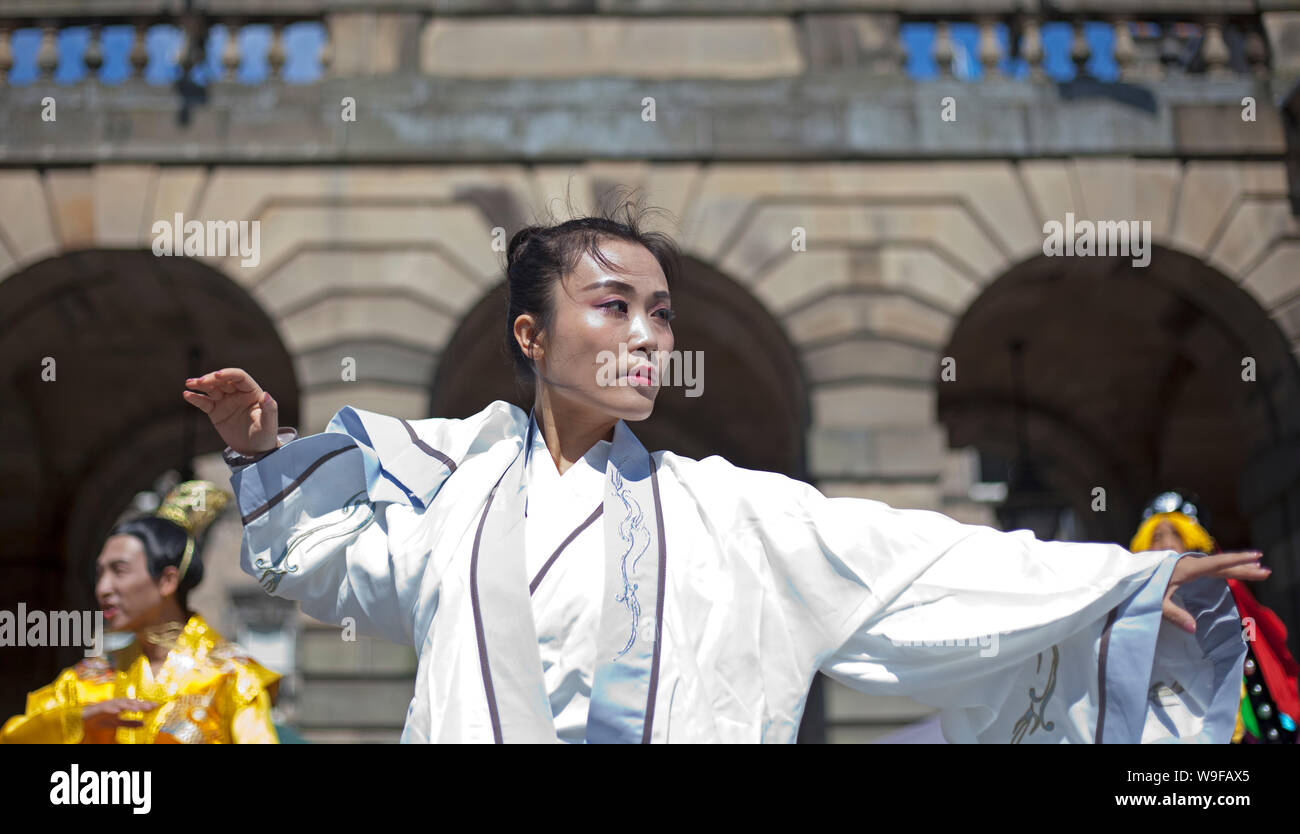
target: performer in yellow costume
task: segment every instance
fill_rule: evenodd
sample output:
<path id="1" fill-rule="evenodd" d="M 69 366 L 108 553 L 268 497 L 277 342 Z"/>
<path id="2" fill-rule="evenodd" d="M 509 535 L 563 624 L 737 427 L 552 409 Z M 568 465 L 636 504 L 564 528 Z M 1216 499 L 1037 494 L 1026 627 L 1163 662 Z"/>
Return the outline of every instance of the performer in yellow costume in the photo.
<path id="1" fill-rule="evenodd" d="M 1247 635 L 1247 652 L 1240 691 L 1240 704 L 1231 743 L 1247 744 L 1300 743 L 1295 719 L 1300 716 L 1300 690 L 1296 687 L 1300 668 L 1287 646 L 1285 625 L 1275 612 L 1258 602 L 1245 583 L 1229 577 L 1227 583 Z M 1155 497 L 1144 512 L 1144 519 L 1130 545 L 1131 552 L 1172 549 L 1184 552 L 1217 553 L 1220 549 L 1207 529 L 1208 523 L 1196 497 L 1181 491 L 1166 491 Z"/>
<path id="2" fill-rule="evenodd" d="M 185 604 L 188 592 L 200 582 L 204 570 L 195 540 L 228 502 L 230 496 L 208 481 L 187 481 L 171 491 L 156 514 L 120 523 L 110 534 L 96 562 L 96 595 L 109 630 L 134 632 L 137 639 L 112 657 L 90 657 L 61 672 L 54 682 L 28 695 L 26 713 L 8 719 L 0 733 L 0 743 L 279 743 L 270 715 L 280 676 L 247 657 L 238 646 L 225 640 Z"/>

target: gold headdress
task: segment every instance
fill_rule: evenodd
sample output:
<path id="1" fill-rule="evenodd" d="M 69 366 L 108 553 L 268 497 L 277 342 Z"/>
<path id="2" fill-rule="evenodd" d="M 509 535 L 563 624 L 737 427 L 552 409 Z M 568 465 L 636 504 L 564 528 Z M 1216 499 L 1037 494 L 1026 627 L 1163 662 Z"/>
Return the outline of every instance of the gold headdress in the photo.
<path id="1" fill-rule="evenodd" d="M 183 580 L 193 556 L 196 537 L 204 531 L 226 506 L 232 496 L 209 481 L 193 480 L 180 483 L 169 492 L 154 516 L 170 521 L 183 529 L 187 534 L 186 548 L 179 569 L 179 577 Z"/>

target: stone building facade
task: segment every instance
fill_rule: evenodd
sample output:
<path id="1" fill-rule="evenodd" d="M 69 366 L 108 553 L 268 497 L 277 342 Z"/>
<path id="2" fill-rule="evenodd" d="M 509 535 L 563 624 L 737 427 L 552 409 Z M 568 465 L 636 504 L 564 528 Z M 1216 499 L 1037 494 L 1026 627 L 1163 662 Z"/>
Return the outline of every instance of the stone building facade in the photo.
<path id="1" fill-rule="evenodd" d="M 568 197 L 589 208 L 621 187 L 640 188 L 685 252 L 687 269 L 674 294 L 678 348 L 703 351 L 707 381 L 698 399 L 670 391 L 640 435 L 647 445 L 807 478 L 829 495 L 859 496 L 996 524 L 987 464 L 1029 454 L 1081 539 L 1127 542 L 1143 501 L 1169 483 L 1194 487 L 1215 510 L 1223 544 L 1264 548 L 1275 576 L 1260 594 L 1295 629 L 1300 608 L 1300 290 L 1295 83 L 1300 74 L 1300 3 L 1087 3 L 935 2 L 916 4 L 868 2 L 491 2 L 379 2 L 363 12 L 348 4 L 209 2 L 187 17 L 165 2 L 58 3 L 0 0 L 0 76 L 17 74 L 11 43 L 25 27 L 41 29 L 36 80 L 0 87 L 0 556 L 7 596 L 52 609 L 92 605 L 87 569 L 107 528 L 137 494 L 193 457 L 197 473 L 225 481 L 216 434 L 179 398 L 185 376 L 224 366 L 246 367 L 281 403 L 282 421 L 316 433 L 343 404 L 410 418 L 466 415 L 493 399 L 519 397 L 500 347 L 503 241 Z M 312 739 L 395 740 L 410 694 L 413 653 L 375 641 L 351 642 L 267 598 L 238 568 L 239 520 L 223 517 L 207 546 L 208 578 L 192 599 L 225 630 L 293 667 L 287 719 Z M 268 79 L 248 84 L 231 77 L 249 57 L 228 37 L 218 63 L 227 73 L 197 91 L 140 79 L 151 59 L 133 47 L 126 81 L 58 83 L 64 28 L 129 27 L 141 44 L 157 22 L 182 27 L 181 67 L 204 64 L 210 28 L 268 27 Z M 814 695 L 808 738 L 871 740 L 928 712 L 905 698 L 865 697 L 832 683 Z M 1068 219 L 1149 222 L 1150 258 L 1046 256 L 1044 224 Z M 155 256 L 155 222 L 260 221 L 259 256 Z M 300 84 L 283 79 L 286 31 L 306 22 L 324 34 L 319 77 Z M 2 673 L 5 708 L 68 660 L 29 652 Z M 1072 79 L 1051 76 L 1049 33 L 1064 25 Z M 1097 26 L 1108 28 L 1113 78 L 1092 78 Z M 936 77 L 918 77 L 912 30 L 925 32 Z M 49 357 L 57 362 L 57 382 L 41 379 Z M 95 70 L 95 48 L 76 58 Z"/>

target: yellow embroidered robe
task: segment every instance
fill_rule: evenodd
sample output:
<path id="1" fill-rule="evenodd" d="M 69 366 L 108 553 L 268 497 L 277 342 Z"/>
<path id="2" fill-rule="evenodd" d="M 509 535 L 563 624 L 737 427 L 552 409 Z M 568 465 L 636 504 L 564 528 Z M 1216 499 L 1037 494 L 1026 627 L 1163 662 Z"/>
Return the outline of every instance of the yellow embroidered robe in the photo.
<path id="1" fill-rule="evenodd" d="M 279 743 L 269 712 L 281 677 L 245 655 L 239 647 L 226 641 L 196 613 L 181 631 L 156 678 L 137 641 L 116 653 L 113 663 L 104 657 L 90 657 L 61 672 L 54 682 L 29 694 L 25 713 L 8 719 L 0 733 L 0 743 Z M 142 727 L 122 727 L 106 731 L 86 730 L 81 716 L 85 706 L 114 698 L 134 698 L 160 704 L 148 713 L 126 712 L 121 717 L 144 720 Z"/>

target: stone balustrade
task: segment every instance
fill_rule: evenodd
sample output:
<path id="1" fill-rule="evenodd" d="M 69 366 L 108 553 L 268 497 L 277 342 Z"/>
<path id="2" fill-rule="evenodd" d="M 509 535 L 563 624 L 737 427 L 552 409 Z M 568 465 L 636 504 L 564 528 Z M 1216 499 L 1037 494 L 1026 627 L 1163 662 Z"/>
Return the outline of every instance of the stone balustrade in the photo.
<path id="1" fill-rule="evenodd" d="M 1025 2 L 850 2 L 630 0 L 471 2 L 467 0 L 383 0 L 376 3 L 220 0 L 189 4 L 152 0 L 79 2 L 0 0 L 0 83 L 20 84 L 61 75 L 71 80 L 191 77 L 200 83 L 240 80 L 247 84 L 276 80 L 311 82 L 324 78 L 409 72 L 435 76 L 518 77 L 606 76 L 756 78 L 844 70 L 874 75 L 972 79 L 1002 76 L 1031 81 L 1093 76 L 1104 81 L 1156 81 L 1173 76 L 1270 76 L 1278 50 L 1285 52 L 1284 67 L 1294 69 L 1300 49 L 1300 2 L 1059 2 L 1047 9 Z M 287 79 L 287 33 L 298 29 L 313 46 L 303 71 Z M 110 38 L 129 41 L 124 67 L 105 72 L 105 43 Z M 166 71 L 146 72 L 157 58 L 146 45 L 155 31 L 171 44 Z M 15 49 L 15 42 L 35 43 L 38 48 Z M 265 71 L 247 72 L 250 63 Z"/>

